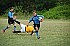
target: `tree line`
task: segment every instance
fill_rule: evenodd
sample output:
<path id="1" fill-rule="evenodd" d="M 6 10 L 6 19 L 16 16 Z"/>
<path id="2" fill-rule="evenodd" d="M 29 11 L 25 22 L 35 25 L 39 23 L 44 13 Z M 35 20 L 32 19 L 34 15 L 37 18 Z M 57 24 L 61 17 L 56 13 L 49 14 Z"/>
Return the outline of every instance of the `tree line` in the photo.
<path id="1" fill-rule="evenodd" d="M 67 5 L 70 1 L 68 0 L 0 0 L 0 14 L 4 14 L 6 10 L 10 8 L 11 7 L 15 7 L 15 11 L 18 12 L 20 11 L 24 13 L 25 12 L 31 12 L 33 10 L 41 11 L 42 10 L 47 10 L 47 11 L 51 8 L 55 7 L 59 1 L 62 5 L 63 4 L 66 3 Z"/>

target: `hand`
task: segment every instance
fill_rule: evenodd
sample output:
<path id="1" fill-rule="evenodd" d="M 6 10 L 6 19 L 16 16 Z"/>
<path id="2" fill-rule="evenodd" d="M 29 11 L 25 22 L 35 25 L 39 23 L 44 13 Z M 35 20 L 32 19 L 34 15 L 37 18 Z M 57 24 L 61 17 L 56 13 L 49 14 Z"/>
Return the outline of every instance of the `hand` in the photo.
<path id="1" fill-rule="evenodd" d="M 43 19 L 41 19 L 40 22 L 43 22 Z"/>
<path id="2" fill-rule="evenodd" d="M 28 28 L 28 25 L 27 26 Z"/>

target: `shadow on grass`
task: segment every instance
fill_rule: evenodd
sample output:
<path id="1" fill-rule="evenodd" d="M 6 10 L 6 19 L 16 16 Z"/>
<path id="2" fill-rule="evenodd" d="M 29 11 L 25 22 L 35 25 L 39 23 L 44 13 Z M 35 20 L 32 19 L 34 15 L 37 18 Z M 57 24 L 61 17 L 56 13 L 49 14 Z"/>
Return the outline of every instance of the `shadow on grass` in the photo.
<path id="1" fill-rule="evenodd" d="M 12 33 L 15 35 L 19 35 L 24 36 L 22 35 L 26 36 L 27 34 L 27 36 L 31 34 L 29 33 Z"/>

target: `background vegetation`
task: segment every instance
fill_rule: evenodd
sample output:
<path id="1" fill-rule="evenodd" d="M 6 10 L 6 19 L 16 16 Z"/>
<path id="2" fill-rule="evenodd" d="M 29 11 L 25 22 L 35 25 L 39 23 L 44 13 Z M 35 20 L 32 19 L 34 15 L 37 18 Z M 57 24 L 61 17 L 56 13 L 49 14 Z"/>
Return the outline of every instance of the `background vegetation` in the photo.
<path id="1" fill-rule="evenodd" d="M 38 14 L 44 15 L 46 19 L 70 19 L 70 2 L 69 4 L 70 0 L 24 0 L 26 1 L 22 0 L 1 0 L 0 3 L 0 16 L 3 17 L 1 16 L 6 17 L 9 10 L 9 8 L 13 6 L 15 8 L 14 12 L 15 10 L 16 14 L 14 14 L 18 16 L 18 19 L 20 15 L 20 18 L 24 18 L 27 19 L 24 17 L 30 18 L 32 14 L 32 11 L 35 10 L 36 10 Z"/>
<path id="2" fill-rule="evenodd" d="M 70 46 L 70 0 L 0 0 L 0 46 Z M 24 24 L 27 24 L 28 20 L 25 20 L 28 19 L 32 16 L 32 11 L 35 10 L 36 10 L 37 14 L 44 15 L 45 16 L 45 20 L 41 23 L 41 27 L 39 31 L 39 36 L 40 34 L 41 39 L 36 39 L 36 34 L 31 35 L 33 36 L 29 35 L 31 33 L 18 33 L 20 34 L 16 33 L 17 34 L 12 33 L 13 28 L 13 24 L 8 30 L 7 29 L 5 33 L 2 32 L 2 29 L 6 27 L 4 26 L 7 26 L 7 18 L 8 14 L 7 16 L 10 7 L 12 7 L 12 6 L 16 9 L 14 11 L 17 13 L 15 15 L 17 16 L 18 20 L 19 21 Z M 17 29 L 18 30 L 20 30 L 19 24 L 18 26 L 16 23 Z M 62 20 L 54 20 L 56 19 L 64 19 Z M 31 26 L 33 23 L 30 23 Z M 20 20 L 22 19 L 26 19 L 24 20 Z"/>

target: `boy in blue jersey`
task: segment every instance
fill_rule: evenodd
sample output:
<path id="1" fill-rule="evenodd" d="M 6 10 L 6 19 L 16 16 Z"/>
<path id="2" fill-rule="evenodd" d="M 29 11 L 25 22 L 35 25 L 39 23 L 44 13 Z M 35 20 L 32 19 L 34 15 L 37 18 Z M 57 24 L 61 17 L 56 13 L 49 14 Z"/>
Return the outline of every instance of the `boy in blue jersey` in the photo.
<path id="1" fill-rule="evenodd" d="M 42 22 L 44 18 L 45 17 L 41 15 L 37 15 L 35 11 L 33 13 L 33 17 L 31 17 L 27 25 L 29 25 L 29 24 L 32 20 L 34 22 L 33 26 L 34 25 L 34 29 L 37 29 L 35 27 L 37 27 L 39 31 L 40 26 L 40 22 Z M 38 31 L 36 31 L 36 34 L 38 38 L 40 38 L 38 34 Z M 39 18 L 40 17 L 43 19 L 39 20 Z M 31 36 L 33 33 L 32 31 Z"/>
<path id="2" fill-rule="evenodd" d="M 8 23 L 9 25 L 3 29 L 3 32 L 5 32 L 5 30 L 9 28 L 12 23 L 14 26 L 14 30 L 16 30 L 15 19 L 13 18 L 14 12 L 13 13 L 14 9 L 15 8 L 11 7 L 9 12 L 8 13 Z"/>

